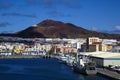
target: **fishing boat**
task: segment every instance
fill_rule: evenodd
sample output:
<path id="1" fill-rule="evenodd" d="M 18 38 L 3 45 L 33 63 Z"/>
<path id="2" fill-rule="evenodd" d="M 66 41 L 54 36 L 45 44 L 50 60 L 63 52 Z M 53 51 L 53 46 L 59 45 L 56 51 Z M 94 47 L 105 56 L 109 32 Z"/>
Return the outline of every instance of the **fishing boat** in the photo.
<path id="1" fill-rule="evenodd" d="M 80 56 L 79 55 L 78 61 L 77 59 L 76 63 L 73 64 L 73 70 L 76 72 L 84 74 L 91 76 L 95 76 L 97 74 L 96 67 L 95 63 L 94 62 L 87 59 L 84 61 L 83 56 L 84 55 Z"/>

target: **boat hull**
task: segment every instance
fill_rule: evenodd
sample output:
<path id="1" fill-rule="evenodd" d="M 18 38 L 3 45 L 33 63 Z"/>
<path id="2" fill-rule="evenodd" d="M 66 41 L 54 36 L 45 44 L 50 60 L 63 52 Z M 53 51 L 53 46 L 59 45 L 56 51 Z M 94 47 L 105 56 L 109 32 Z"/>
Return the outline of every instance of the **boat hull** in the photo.
<path id="1" fill-rule="evenodd" d="M 73 71 L 78 73 L 86 75 L 85 70 L 83 69 L 78 68 L 77 66 L 73 66 Z"/>
<path id="2" fill-rule="evenodd" d="M 95 70 L 87 70 L 85 71 L 88 76 L 95 76 L 97 73 L 97 71 Z"/>
<path id="3" fill-rule="evenodd" d="M 95 76 L 97 74 L 96 70 L 86 70 L 85 68 L 81 68 L 81 69 L 76 66 L 73 66 L 73 71 L 78 73 L 90 76 Z"/>

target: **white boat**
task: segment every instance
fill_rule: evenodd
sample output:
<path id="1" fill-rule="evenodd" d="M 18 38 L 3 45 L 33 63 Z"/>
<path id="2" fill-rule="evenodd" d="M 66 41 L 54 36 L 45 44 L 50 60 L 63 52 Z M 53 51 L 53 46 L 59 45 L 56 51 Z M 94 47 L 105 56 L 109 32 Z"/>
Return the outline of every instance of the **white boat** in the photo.
<path id="1" fill-rule="evenodd" d="M 91 76 L 93 76 L 97 74 L 96 67 L 94 62 L 88 60 L 84 61 L 83 60 L 83 56 L 80 56 L 80 58 L 78 58 L 77 62 L 73 65 L 73 69 L 76 73 L 77 72 Z"/>
<path id="2" fill-rule="evenodd" d="M 63 53 L 59 53 L 59 59 L 60 63 L 67 63 L 67 58 Z"/>
<path id="3" fill-rule="evenodd" d="M 75 57 L 68 55 L 66 55 L 67 59 L 66 63 L 67 61 L 67 65 L 72 66 L 74 61 L 75 61 Z"/>
<path id="4" fill-rule="evenodd" d="M 89 63 L 85 63 L 85 71 L 87 75 L 92 76 L 96 75 L 97 73 L 95 65 L 95 63 L 91 62 L 87 62 Z"/>
<path id="5" fill-rule="evenodd" d="M 66 64 L 70 66 L 72 66 L 73 62 L 75 59 L 75 57 L 73 57 L 67 54 L 67 55 L 63 53 L 57 53 L 60 55 L 56 58 L 59 59 L 59 62 L 62 63 Z"/>

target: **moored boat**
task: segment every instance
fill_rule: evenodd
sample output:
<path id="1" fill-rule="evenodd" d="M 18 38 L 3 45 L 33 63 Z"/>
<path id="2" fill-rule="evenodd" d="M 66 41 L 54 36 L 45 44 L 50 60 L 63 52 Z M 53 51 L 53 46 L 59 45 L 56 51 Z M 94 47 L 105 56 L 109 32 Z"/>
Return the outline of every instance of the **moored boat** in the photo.
<path id="1" fill-rule="evenodd" d="M 83 56 L 80 56 L 80 58 L 78 58 L 78 61 L 75 61 L 77 62 L 73 64 L 73 70 L 76 72 L 84 74 L 91 76 L 93 76 L 97 74 L 96 66 L 94 62 L 92 61 L 88 61 L 90 60 L 83 61 Z"/>

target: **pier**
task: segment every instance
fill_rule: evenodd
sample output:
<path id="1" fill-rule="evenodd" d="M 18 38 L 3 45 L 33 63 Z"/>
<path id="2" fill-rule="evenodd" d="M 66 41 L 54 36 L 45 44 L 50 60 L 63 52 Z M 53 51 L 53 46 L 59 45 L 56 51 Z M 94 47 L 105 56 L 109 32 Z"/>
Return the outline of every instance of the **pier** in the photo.
<path id="1" fill-rule="evenodd" d="M 97 68 L 98 75 L 99 74 L 100 74 L 113 80 L 120 80 L 120 74 L 114 71 L 109 70 L 104 68 Z"/>

